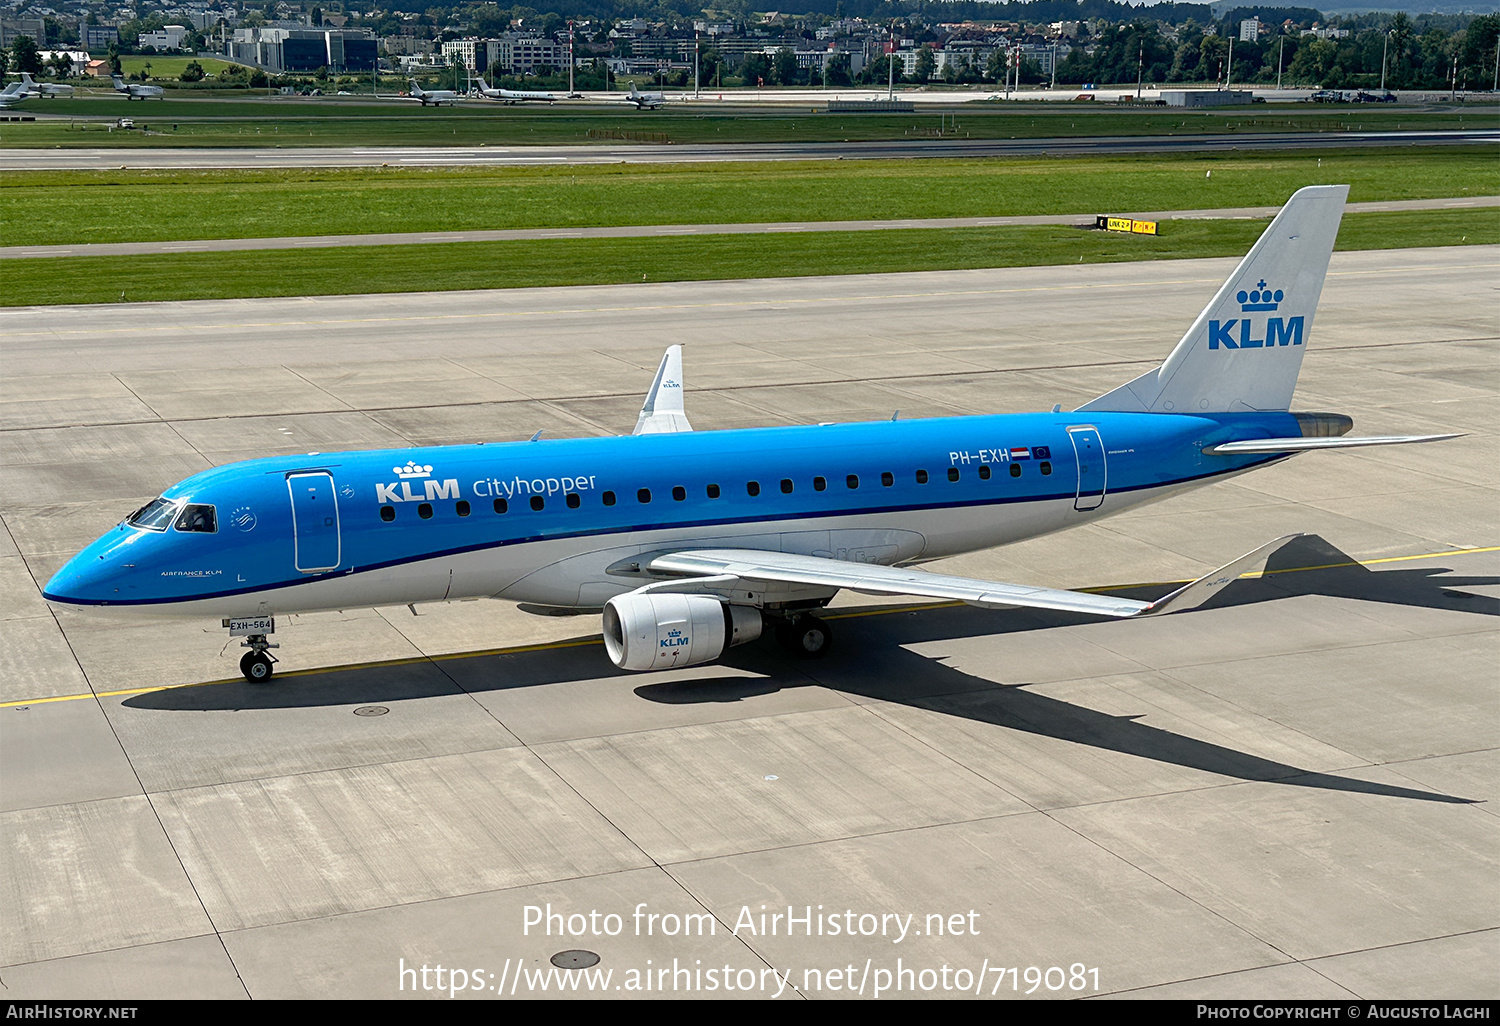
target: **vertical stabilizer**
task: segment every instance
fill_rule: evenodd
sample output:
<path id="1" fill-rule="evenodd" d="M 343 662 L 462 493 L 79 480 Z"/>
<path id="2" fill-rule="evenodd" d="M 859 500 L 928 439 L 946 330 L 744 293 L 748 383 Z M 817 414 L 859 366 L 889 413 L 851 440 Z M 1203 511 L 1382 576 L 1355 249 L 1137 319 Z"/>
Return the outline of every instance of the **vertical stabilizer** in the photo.
<path id="1" fill-rule="evenodd" d="M 654 382 L 643 404 L 633 434 L 670 433 L 691 431 L 692 427 L 685 415 L 684 409 L 682 375 L 682 347 L 674 344 L 667 349 L 659 366 Z"/>
<path id="2" fill-rule="evenodd" d="M 1294 194 L 1160 367 L 1081 406 L 1080 411 L 1152 412 L 1171 413 L 1282 411 L 1289 409 L 1348 192 L 1348 185 L 1305 187 Z"/>

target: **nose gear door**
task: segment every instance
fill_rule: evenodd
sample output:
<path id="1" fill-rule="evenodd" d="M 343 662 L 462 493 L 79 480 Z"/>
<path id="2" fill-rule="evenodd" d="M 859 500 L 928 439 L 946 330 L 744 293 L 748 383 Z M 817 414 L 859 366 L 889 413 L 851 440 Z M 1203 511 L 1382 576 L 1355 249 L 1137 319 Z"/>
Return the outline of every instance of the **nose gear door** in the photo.
<path id="1" fill-rule="evenodd" d="M 288 475 L 287 479 L 293 515 L 294 541 L 294 562 L 297 570 L 304 573 L 321 572 L 337 568 L 341 560 L 341 540 L 337 497 L 331 474 L 319 471 Z"/>

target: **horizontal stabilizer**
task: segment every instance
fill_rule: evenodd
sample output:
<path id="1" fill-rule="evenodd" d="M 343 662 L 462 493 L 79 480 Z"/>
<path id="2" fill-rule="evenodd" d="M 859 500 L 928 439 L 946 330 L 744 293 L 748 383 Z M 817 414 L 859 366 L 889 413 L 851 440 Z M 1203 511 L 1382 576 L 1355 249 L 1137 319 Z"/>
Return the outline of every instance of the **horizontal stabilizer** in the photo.
<path id="1" fill-rule="evenodd" d="M 674 344 L 666 350 L 653 383 L 641 409 L 633 435 L 692 431 L 692 427 L 685 415 L 684 408 L 682 374 L 682 347 Z"/>
<path id="2" fill-rule="evenodd" d="M 1225 443 L 1204 449 L 1206 454 L 1217 455 L 1293 452 L 1323 449 L 1347 448 L 1431 442 L 1463 437 L 1461 433 L 1407 436 L 1335 437 L 1295 437 L 1245 440 Z"/>

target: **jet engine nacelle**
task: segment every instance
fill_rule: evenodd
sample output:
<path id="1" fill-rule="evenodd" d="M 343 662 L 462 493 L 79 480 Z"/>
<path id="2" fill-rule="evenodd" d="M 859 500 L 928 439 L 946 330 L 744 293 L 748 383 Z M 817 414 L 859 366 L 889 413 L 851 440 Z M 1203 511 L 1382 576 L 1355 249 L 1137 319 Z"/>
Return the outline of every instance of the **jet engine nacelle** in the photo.
<path id="1" fill-rule="evenodd" d="M 762 616 L 756 608 L 728 604 L 713 596 L 635 591 L 609 599 L 603 610 L 603 635 L 607 653 L 617 667 L 635 671 L 660 670 L 706 663 L 717 659 L 727 647 L 755 640 L 762 631 Z"/>

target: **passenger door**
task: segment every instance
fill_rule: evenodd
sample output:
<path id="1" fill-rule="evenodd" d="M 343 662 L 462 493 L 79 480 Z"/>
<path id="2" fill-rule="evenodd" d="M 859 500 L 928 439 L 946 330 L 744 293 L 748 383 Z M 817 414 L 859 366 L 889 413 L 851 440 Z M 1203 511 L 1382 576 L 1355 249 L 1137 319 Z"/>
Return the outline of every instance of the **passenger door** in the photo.
<path id="1" fill-rule="evenodd" d="M 332 477 L 327 471 L 290 474 L 287 479 L 293 515 L 294 543 L 294 563 L 297 570 L 306 573 L 320 572 L 336 569 L 341 562 L 341 540 L 337 497 Z"/>
<path id="2" fill-rule="evenodd" d="M 1074 448 L 1077 468 L 1077 490 L 1075 498 L 1075 510 L 1088 511 L 1098 508 L 1102 503 L 1107 488 L 1107 469 L 1105 453 L 1097 429 L 1091 426 L 1068 427 L 1069 436 Z"/>

